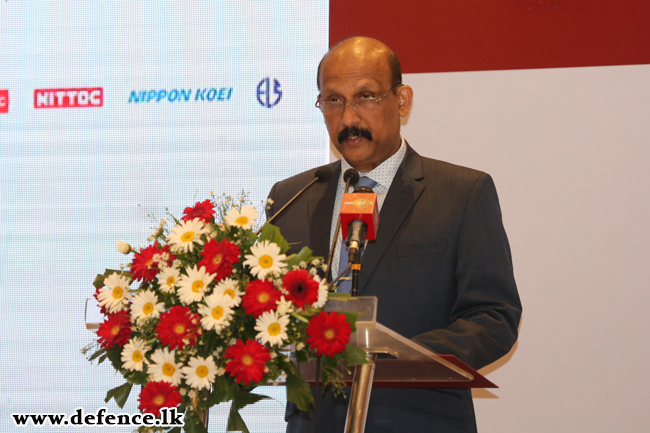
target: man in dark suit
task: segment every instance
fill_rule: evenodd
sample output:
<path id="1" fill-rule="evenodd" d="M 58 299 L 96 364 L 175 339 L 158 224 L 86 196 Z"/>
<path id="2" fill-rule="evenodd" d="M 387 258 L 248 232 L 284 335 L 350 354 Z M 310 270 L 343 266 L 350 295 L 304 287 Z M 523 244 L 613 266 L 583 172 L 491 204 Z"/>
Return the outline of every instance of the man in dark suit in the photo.
<path id="1" fill-rule="evenodd" d="M 327 183 L 316 184 L 274 221 L 296 251 L 305 246 L 313 248 L 315 255 L 328 256 L 343 191 L 342 171 L 351 166 L 373 181 L 380 206 L 380 223 L 376 241 L 369 242 L 364 252 L 359 287 L 361 296 L 378 296 L 378 322 L 440 354 L 453 354 L 477 370 L 506 355 L 516 341 L 521 308 L 513 274 L 509 245 L 503 228 L 497 194 L 490 176 L 482 172 L 423 157 L 417 154 L 400 135 L 400 118 L 408 115 L 413 95 L 412 88 L 401 84 L 401 73 L 397 56 L 386 46 L 375 39 L 356 37 L 343 41 L 329 51 L 319 65 L 318 82 L 320 93 L 317 105 L 322 111 L 331 140 L 344 159 L 330 165 L 334 177 Z M 366 432 L 477 432 L 470 390 L 436 389 L 374 389 L 371 395 Z M 348 402 L 327 393 L 322 405 L 319 423 L 319 432 L 343 432 Z M 315 169 L 277 183 L 268 195 L 273 203 L 267 214 L 272 215 L 314 177 Z M 288 432 L 311 432 L 311 414 L 298 411 L 292 404 L 287 411 Z M 340 240 L 334 256 L 333 275 L 337 270 Z"/>

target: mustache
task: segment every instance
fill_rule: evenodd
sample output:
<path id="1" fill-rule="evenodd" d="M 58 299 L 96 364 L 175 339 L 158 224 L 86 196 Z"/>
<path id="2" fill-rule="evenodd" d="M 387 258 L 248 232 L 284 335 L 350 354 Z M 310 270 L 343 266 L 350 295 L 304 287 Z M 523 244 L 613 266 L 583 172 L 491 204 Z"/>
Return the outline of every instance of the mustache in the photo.
<path id="1" fill-rule="evenodd" d="M 368 141 L 372 141 L 372 135 L 370 131 L 356 126 L 346 127 L 339 133 L 338 138 L 338 142 L 340 143 L 346 140 L 352 136 L 356 136 L 364 138 L 368 140 Z"/>

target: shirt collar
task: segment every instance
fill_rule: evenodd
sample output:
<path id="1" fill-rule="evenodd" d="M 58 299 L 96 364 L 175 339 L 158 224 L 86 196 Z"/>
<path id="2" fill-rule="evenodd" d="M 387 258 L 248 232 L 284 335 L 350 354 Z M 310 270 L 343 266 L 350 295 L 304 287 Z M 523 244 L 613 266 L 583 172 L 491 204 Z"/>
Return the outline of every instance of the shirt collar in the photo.
<path id="1" fill-rule="evenodd" d="M 363 177 L 369 177 L 380 185 L 388 189 L 389 188 L 396 173 L 404 158 L 406 151 L 405 138 L 400 133 L 401 143 L 400 147 L 396 153 L 369 172 L 359 174 Z M 342 179 L 342 174 L 346 172 L 348 169 L 353 168 L 342 156 L 341 161 L 341 181 Z"/>

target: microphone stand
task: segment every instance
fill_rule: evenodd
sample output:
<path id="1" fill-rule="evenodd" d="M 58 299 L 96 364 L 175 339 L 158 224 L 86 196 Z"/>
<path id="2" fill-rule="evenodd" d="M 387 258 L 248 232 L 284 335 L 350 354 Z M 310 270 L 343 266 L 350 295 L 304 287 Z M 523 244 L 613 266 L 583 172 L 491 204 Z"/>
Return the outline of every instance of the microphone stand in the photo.
<path id="1" fill-rule="evenodd" d="M 339 274 L 339 276 L 328 285 L 328 291 L 332 291 L 332 287 L 342 278 L 347 276 L 350 273 L 351 269 L 351 265 L 348 265 L 344 271 Z"/>
<path id="2" fill-rule="evenodd" d="M 353 262 L 350 266 L 352 270 L 351 289 L 350 293 L 351 297 L 358 297 L 359 281 L 359 277 L 361 269 L 361 260 L 362 250 L 363 246 L 361 244 L 358 251 L 355 255 Z"/>
<path id="3" fill-rule="evenodd" d="M 332 244 L 330 249 L 330 253 L 328 259 L 327 267 L 327 271 L 333 279 L 333 275 L 331 275 L 331 266 L 336 245 L 341 226 L 340 212 L 338 218 Z M 347 273 L 341 273 L 336 279 L 332 281 L 328 287 L 328 291 L 330 291 L 335 283 L 341 278 L 345 276 L 349 273 L 349 265 L 346 269 Z M 344 193 L 347 193 L 349 189 L 351 181 L 354 179 L 354 176 L 348 176 L 345 186 Z M 354 183 L 358 182 L 358 173 L 357 178 Z"/>
<path id="4" fill-rule="evenodd" d="M 277 212 L 268 220 L 267 219 L 266 223 L 269 223 L 275 219 L 278 215 L 282 213 L 285 208 L 286 208 L 297 198 L 307 189 L 320 180 L 320 178 L 316 176 L 313 180 L 302 189 L 289 201 Z M 264 226 L 263 226 L 257 230 L 255 234 L 259 235 Z"/>

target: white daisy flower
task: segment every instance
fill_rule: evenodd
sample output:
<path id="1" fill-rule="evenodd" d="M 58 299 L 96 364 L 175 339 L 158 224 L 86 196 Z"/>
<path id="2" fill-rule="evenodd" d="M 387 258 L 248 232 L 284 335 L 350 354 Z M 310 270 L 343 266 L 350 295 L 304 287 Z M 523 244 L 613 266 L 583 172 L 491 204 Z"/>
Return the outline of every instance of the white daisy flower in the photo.
<path id="1" fill-rule="evenodd" d="M 104 285 L 108 286 L 99 290 L 98 299 L 100 306 L 105 306 L 109 313 L 113 313 L 127 309 L 128 301 L 131 297 L 128 291 L 131 281 L 129 278 L 122 276 L 117 273 L 113 273 L 104 279 Z"/>
<path id="2" fill-rule="evenodd" d="M 179 385 L 182 377 L 181 371 L 182 365 L 175 362 L 175 350 L 170 351 L 166 346 L 165 348 L 157 349 L 151 356 L 152 364 L 149 365 L 148 371 L 149 371 L 151 380 L 168 382 L 174 385 Z"/>
<path id="3" fill-rule="evenodd" d="M 182 303 L 186 305 L 193 302 L 198 302 L 203 299 L 204 293 L 207 289 L 209 284 L 211 284 L 216 275 L 208 274 L 203 266 L 198 270 L 196 264 L 194 267 L 185 269 L 187 275 L 181 275 L 179 279 L 177 292 Z"/>
<path id="4" fill-rule="evenodd" d="M 157 276 L 159 286 L 162 291 L 168 293 L 173 293 L 178 283 L 180 275 L 179 269 L 174 267 L 163 267 L 160 272 Z"/>
<path id="5" fill-rule="evenodd" d="M 160 313 L 164 312 L 164 304 L 160 302 L 156 294 L 150 290 L 146 290 L 138 293 L 134 298 L 131 307 L 131 316 L 137 321 L 141 321 L 145 319 L 159 317 Z"/>
<path id="6" fill-rule="evenodd" d="M 211 382 L 214 382 L 217 371 L 217 367 L 211 355 L 206 358 L 200 357 L 191 357 L 187 366 L 182 368 L 187 384 L 193 388 L 200 389 L 204 388 L 209 390 Z"/>
<path id="7" fill-rule="evenodd" d="M 321 281 L 317 276 L 313 278 L 319 282 L 318 296 L 318 300 L 312 305 L 315 308 L 323 308 L 327 301 L 329 292 L 328 289 L 328 285 L 325 281 Z"/>
<path id="8" fill-rule="evenodd" d="M 281 296 L 281 299 L 278 301 L 276 301 L 277 306 L 276 311 L 281 315 L 289 314 L 294 311 L 293 303 L 289 300 L 286 300 L 284 296 Z"/>
<path id="9" fill-rule="evenodd" d="M 288 338 L 287 332 L 287 327 L 289 323 L 289 316 L 285 315 L 280 316 L 276 311 L 267 311 L 257 318 L 256 323 L 255 330 L 260 332 L 256 335 L 256 339 L 261 340 L 263 344 L 277 345 L 280 346 L 284 340 Z"/>
<path id="10" fill-rule="evenodd" d="M 232 299 L 232 306 L 235 307 L 239 306 L 241 302 L 241 297 L 243 294 L 238 288 L 237 282 L 231 278 L 225 278 L 218 283 L 215 287 L 213 293 L 217 293 L 227 295 Z"/>
<path id="11" fill-rule="evenodd" d="M 265 240 L 251 247 L 251 254 L 245 256 L 244 264 L 250 267 L 251 274 L 262 280 L 267 274 L 279 271 L 287 266 L 287 265 L 281 261 L 286 259 L 286 255 L 280 253 L 280 249 L 278 245 Z"/>
<path id="12" fill-rule="evenodd" d="M 258 212 L 254 207 L 248 206 L 242 206 L 241 211 L 233 207 L 225 216 L 225 220 L 228 225 L 240 227 L 244 229 L 251 229 L 255 221 L 258 217 Z"/>
<path id="13" fill-rule="evenodd" d="M 206 305 L 201 305 L 198 311 L 202 316 L 201 323 L 204 329 L 209 330 L 213 329 L 218 333 L 225 327 L 229 325 L 233 312 L 232 308 L 233 300 L 228 295 L 220 293 L 213 293 L 205 298 Z"/>
<path id="14" fill-rule="evenodd" d="M 123 367 L 132 371 L 142 371 L 144 362 L 146 362 L 145 355 L 152 349 L 144 341 L 136 337 L 134 337 L 124 346 L 121 355 L 121 359 L 123 363 Z"/>
<path id="15" fill-rule="evenodd" d="M 204 226 L 203 222 L 200 219 L 196 218 L 190 221 L 181 221 L 181 223 L 171 229 L 172 233 L 166 238 L 174 251 L 192 252 L 194 249 L 194 243 L 202 245 L 204 243 L 200 238 L 201 235 L 209 232 L 209 229 Z"/>

